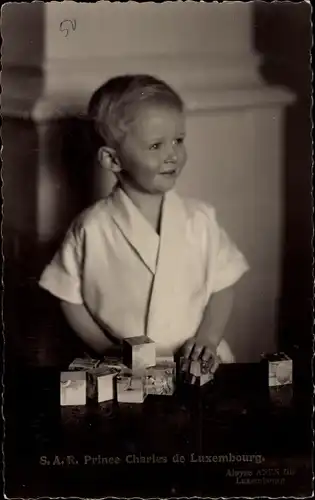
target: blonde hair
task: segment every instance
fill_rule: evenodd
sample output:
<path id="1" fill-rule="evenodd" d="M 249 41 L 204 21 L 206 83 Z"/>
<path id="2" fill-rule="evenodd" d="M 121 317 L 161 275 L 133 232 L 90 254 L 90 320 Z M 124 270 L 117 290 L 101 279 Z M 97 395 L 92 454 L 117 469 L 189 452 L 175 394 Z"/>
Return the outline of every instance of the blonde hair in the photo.
<path id="1" fill-rule="evenodd" d="M 107 146 L 117 148 L 123 139 L 127 129 L 128 124 L 133 120 L 140 105 L 145 104 L 157 104 L 170 106 L 182 112 L 184 109 L 184 104 L 182 100 L 175 90 L 163 81 L 152 76 L 143 74 L 138 74 L 134 75 L 125 75 L 114 77 L 106 82 L 93 93 L 88 106 L 88 114 L 94 122 L 96 130 Z"/>

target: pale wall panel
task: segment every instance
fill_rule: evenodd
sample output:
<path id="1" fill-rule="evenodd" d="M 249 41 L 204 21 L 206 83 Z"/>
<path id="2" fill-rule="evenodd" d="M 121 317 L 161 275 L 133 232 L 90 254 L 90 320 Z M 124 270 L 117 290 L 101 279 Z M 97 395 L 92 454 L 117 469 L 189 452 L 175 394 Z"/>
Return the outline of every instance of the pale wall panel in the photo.
<path id="1" fill-rule="evenodd" d="M 151 2 L 141 4 L 136 2 L 121 3 L 99 2 L 95 4 L 68 2 L 46 4 L 46 58 L 75 58 L 117 56 L 160 53 L 186 54 L 192 52 L 240 53 L 247 51 L 250 46 L 251 36 L 250 18 L 251 14 L 251 7 L 243 3 L 217 4 L 172 2 L 159 4 Z M 59 31 L 60 23 L 67 19 L 76 19 L 76 30 L 65 39 L 64 34 Z"/>

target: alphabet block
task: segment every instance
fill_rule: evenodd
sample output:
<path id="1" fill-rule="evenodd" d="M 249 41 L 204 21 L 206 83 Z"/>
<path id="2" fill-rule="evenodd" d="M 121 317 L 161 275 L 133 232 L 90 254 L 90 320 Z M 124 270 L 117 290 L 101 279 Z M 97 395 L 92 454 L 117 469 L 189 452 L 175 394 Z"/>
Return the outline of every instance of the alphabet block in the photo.
<path id="1" fill-rule="evenodd" d="M 190 360 L 186 358 L 182 357 L 180 360 L 180 369 L 184 380 L 188 382 L 192 380 L 192 377 L 195 377 L 195 385 L 202 386 L 214 379 L 214 376 L 212 372 L 213 368 L 213 364 L 212 361 L 194 360 Z"/>
<path id="2" fill-rule="evenodd" d="M 105 367 L 101 367 L 96 369 L 93 375 L 96 379 L 97 391 L 97 399 L 98 403 L 108 401 L 114 399 L 115 393 L 115 380 L 117 376 L 117 371 L 115 368 Z"/>
<path id="3" fill-rule="evenodd" d="M 123 361 L 126 366 L 134 371 L 143 370 L 156 364 L 156 349 L 155 344 L 152 340 L 145 336 L 140 336 L 138 337 L 133 337 L 125 339 L 123 343 Z"/>
<path id="4" fill-rule="evenodd" d="M 281 351 L 280 353 L 270 354 L 262 354 L 262 358 L 268 365 L 268 383 L 269 387 L 281 386 L 289 384 L 292 384 L 293 372 L 293 363 L 291 358 Z"/>
<path id="5" fill-rule="evenodd" d="M 174 356 L 172 355 L 162 355 L 158 354 L 160 355 L 156 355 L 156 365 L 160 364 L 161 363 L 173 363 L 174 361 Z"/>
<path id="6" fill-rule="evenodd" d="M 77 406 L 86 404 L 87 387 L 86 376 L 86 372 L 82 371 L 69 371 L 67 372 L 61 372 L 60 377 L 60 402 L 61 406 Z"/>
<path id="7" fill-rule="evenodd" d="M 146 390 L 147 394 L 156 395 L 171 395 L 175 392 L 176 363 L 173 361 L 158 361 L 157 366 L 146 369 Z"/>
<path id="8" fill-rule="evenodd" d="M 95 359 L 91 358 L 75 358 L 70 364 L 68 368 L 70 371 L 73 370 L 82 370 L 89 371 L 94 369 L 99 365 L 100 361 L 100 360 Z"/>
<path id="9" fill-rule="evenodd" d="M 120 403 L 142 403 L 146 396 L 145 377 L 141 376 L 138 376 L 122 373 L 117 376 L 117 401 Z"/>
<path id="10" fill-rule="evenodd" d="M 128 372 L 128 367 L 123 363 L 122 359 L 121 359 L 117 357 L 108 357 L 108 356 L 103 358 L 98 366 L 98 369 L 105 368 L 113 369 L 114 370 L 118 373 L 124 372 Z"/>
<path id="11" fill-rule="evenodd" d="M 209 382 L 213 381 L 214 377 L 214 376 L 212 373 L 208 372 L 209 373 L 202 374 L 197 378 L 196 383 L 197 385 L 202 386 L 208 383 Z"/>

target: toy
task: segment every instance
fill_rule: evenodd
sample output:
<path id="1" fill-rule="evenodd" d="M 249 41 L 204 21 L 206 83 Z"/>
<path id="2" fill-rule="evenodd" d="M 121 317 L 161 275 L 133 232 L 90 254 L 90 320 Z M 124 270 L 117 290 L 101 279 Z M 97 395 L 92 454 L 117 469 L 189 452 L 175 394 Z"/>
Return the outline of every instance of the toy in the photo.
<path id="1" fill-rule="evenodd" d="M 97 391 L 97 400 L 100 404 L 100 402 L 109 401 L 114 399 L 115 391 L 115 379 L 117 375 L 117 371 L 115 368 L 105 367 L 100 367 L 95 370 L 93 375 L 96 379 Z"/>
<path id="2" fill-rule="evenodd" d="M 72 406 L 85 405 L 86 403 L 87 388 L 86 373 L 83 371 L 70 371 L 66 372 L 61 372 L 60 377 L 60 406 Z"/>
<path id="3" fill-rule="evenodd" d="M 147 369 L 146 372 L 146 390 L 147 394 L 156 395 L 172 395 L 175 390 L 176 364 L 174 361 L 161 361 L 159 360 L 155 366 Z"/>
<path id="4" fill-rule="evenodd" d="M 196 377 L 200 377 L 202 375 L 207 374 L 212 371 L 211 370 L 211 363 L 208 361 L 198 360 L 194 360 L 196 361 L 191 361 L 190 364 L 189 370 L 190 374 Z"/>
<path id="5" fill-rule="evenodd" d="M 180 371 L 181 375 L 185 382 L 191 382 L 194 377 L 194 385 L 202 386 L 214 379 L 214 375 L 212 371 L 213 370 L 213 366 L 212 362 L 208 361 L 198 360 L 192 360 L 182 357 L 180 359 Z"/>
<path id="6" fill-rule="evenodd" d="M 155 366 L 156 362 L 156 351 L 155 344 L 152 340 L 145 336 L 141 336 L 137 337 L 126 338 L 123 342 L 123 362 L 126 366 L 134 371 L 144 370 L 146 368 L 150 367 Z"/>
<path id="7" fill-rule="evenodd" d="M 123 372 L 118 375 L 116 379 L 117 383 L 117 401 L 120 403 L 142 403 L 146 397 L 145 378 L 144 376 L 130 375 L 128 372 L 127 374 Z"/>
<path id="8" fill-rule="evenodd" d="M 209 382 L 213 381 L 214 377 L 214 374 L 210 372 L 207 373 L 203 374 L 201 374 L 200 377 L 197 377 L 196 380 L 195 384 L 200 386 L 200 387 L 208 383 Z"/>
<path id="9" fill-rule="evenodd" d="M 116 373 L 121 373 L 122 371 L 126 373 L 129 371 L 131 375 L 131 370 L 124 364 L 120 358 L 116 357 L 104 357 L 100 362 L 100 363 L 97 368 L 100 369 L 105 368 L 109 368 L 115 370 Z"/>
<path id="10" fill-rule="evenodd" d="M 75 358 L 70 364 L 68 368 L 70 371 L 77 370 L 84 370 L 88 371 L 92 370 L 98 366 L 100 362 L 101 361 L 96 359 L 90 358 Z"/>
<path id="11" fill-rule="evenodd" d="M 292 384 L 292 380 L 293 364 L 292 359 L 284 353 L 280 352 L 281 353 L 269 354 L 262 353 L 262 360 L 268 364 L 268 383 L 269 387 L 281 386 L 283 385 Z"/>
<path id="12" fill-rule="evenodd" d="M 174 356 L 172 355 L 156 355 L 156 365 L 160 364 L 161 363 L 173 363 L 174 361 Z"/>

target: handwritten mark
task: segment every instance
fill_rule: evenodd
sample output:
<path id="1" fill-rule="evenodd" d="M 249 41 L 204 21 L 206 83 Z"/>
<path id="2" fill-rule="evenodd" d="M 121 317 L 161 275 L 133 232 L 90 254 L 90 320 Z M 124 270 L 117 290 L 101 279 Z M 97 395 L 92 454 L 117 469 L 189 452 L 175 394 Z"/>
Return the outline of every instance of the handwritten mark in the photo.
<path id="1" fill-rule="evenodd" d="M 68 37 L 70 30 L 75 31 L 76 29 L 76 20 L 67 20 L 69 19 L 62 21 L 60 24 L 60 31 L 65 33 L 65 37 Z"/>

